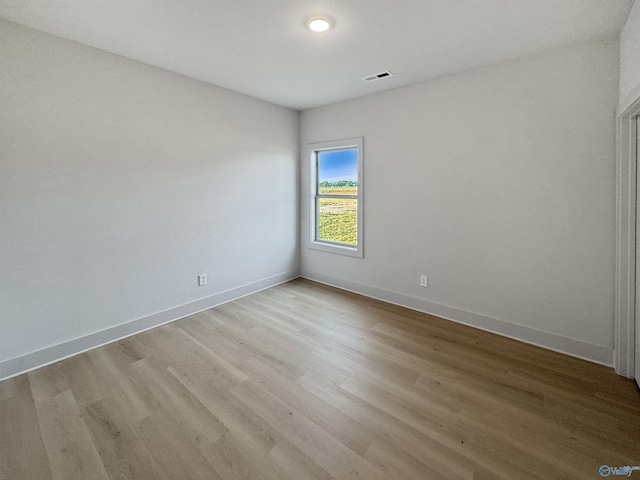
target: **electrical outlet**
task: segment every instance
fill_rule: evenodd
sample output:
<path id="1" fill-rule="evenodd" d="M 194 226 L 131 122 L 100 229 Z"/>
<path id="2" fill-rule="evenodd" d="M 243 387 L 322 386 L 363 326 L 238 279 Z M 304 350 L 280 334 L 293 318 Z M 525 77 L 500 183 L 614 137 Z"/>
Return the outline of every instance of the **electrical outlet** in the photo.
<path id="1" fill-rule="evenodd" d="M 207 281 L 207 274 L 201 274 L 199 275 L 198 276 L 198 286 L 201 286 L 206 285 Z"/>
<path id="2" fill-rule="evenodd" d="M 428 287 L 428 277 L 425 275 L 421 275 L 420 278 L 420 286 L 425 288 Z"/>

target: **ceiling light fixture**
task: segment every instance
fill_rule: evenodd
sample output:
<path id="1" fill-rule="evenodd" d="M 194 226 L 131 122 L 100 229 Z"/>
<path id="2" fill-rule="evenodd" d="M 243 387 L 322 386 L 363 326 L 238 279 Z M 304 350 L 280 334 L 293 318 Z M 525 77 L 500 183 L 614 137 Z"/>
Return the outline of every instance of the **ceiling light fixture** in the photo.
<path id="1" fill-rule="evenodd" d="M 331 27 L 331 23 L 329 19 L 325 17 L 315 17 L 310 19 L 307 23 L 308 28 L 315 32 L 322 32 L 326 31 Z"/>

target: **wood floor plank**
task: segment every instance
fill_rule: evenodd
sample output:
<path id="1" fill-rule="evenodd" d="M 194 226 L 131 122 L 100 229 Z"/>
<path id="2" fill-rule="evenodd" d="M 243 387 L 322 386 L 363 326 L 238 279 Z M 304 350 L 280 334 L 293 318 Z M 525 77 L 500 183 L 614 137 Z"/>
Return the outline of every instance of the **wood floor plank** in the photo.
<path id="1" fill-rule="evenodd" d="M 347 367 L 343 364 L 331 361 L 319 355 L 310 355 L 309 353 L 317 349 L 311 342 L 307 342 L 305 338 L 298 334 L 293 334 L 288 331 L 284 331 L 265 326 L 257 326 L 246 333 L 266 345 L 274 351 L 282 352 L 286 352 L 286 358 L 300 368 L 304 372 L 314 372 L 320 375 L 332 378 L 335 382 L 340 383 L 348 378 L 351 374 L 352 370 Z"/>
<path id="2" fill-rule="evenodd" d="M 56 363 L 46 368 L 33 371 L 27 374 L 30 383 L 33 400 L 37 402 L 45 400 L 69 389 L 69 386 L 66 375 L 64 373 L 61 363 Z"/>
<path id="3" fill-rule="evenodd" d="M 49 461 L 45 450 L 37 415 L 27 376 L 21 376 L 8 381 L 13 394 L 0 402 L 0 480 L 27 479 L 48 480 L 52 479 Z"/>
<path id="4" fill-rule="evenodd" d="M 330 434 L 346 446 L 358 454 L 362 456 L 377 435 L 365 425 L 358 422 L 310 393 L 295 382 L 282 377 L 274 370 L 268 366 L 251 359 L 240 367 L 253 381 L 285 403 L 302 412 L 305 417 Z"/>
<path id="5" fill-rule="evenodd" d="M 80 409 L 87 405 L 94 403 L 105 397 L 109 394 L 109 390 L 104 371 L 96 366 L 89 355 L 85 354 L 81 354 L 62 361 L 60 364 L 65 376 L 67 385 L 69 386 Z"/>
<path id="6" fill-rule="evenodd" d="M 364 454 L 364 458 L 368 460 L 379 468 L 384 474 L 386 478 L 409 480 L 422 480 L 426 478 L 433 480 L 441 480 L 451 478 L 442 474 L 428 465 L 416 459 L 404 451 L 395 444 L 381 438 L 378 438 L 372 443 Z"/>
<path id="7" fill-rule="evenodd" d="M 318 342 L 320 346 L 313 350 L 312 353 L 336 366 L 345 369 L 350 372 L 359 372 L 368 374 L 372 376 L 380 376 L 392 379 L 396 382 L 411 384 L 418 378 L 420 371 L 427 367 L 426 362 L 416 359 L 421 364 L 399 362 L 397 358 L 388 356 L 375 346 L 355 343 L 345 344 L 331 334 L 325 335 L 307 329 L 299 333 Z"/>
<path id="8" fill-rule="evenodd" d="M 338 480 L 352 480 L 366 478 L 372 480 L 376 480 L 384 478 L 379 470 L 375 469 L 373 465 L 355 453 L 329 434 L 305 418 L 302 414 L 278 399 L 250 379 L 235 387 L 231 391 L 238 399 L 247 405 L 287 439 L 298 446 L 302 451 Z"/>
<path id="9" fill-rule="evenodd" d="M 43 440 L 52 474 L 53 480 L 63 480 L 79 478 L 90 480 L 107 480 L 108 478 L 100 457 L 76 403 L 71 390 L 67 390 L 54 396 L 35 403 Z"/>
<path id="10" fill-rule="evenodd" d="M 0 383 L 0 480 L 34 479 L 237 480 L 508 480 L 576 479 L 599 478 L 598 466 L 640 465 L 640 391 L 633 381 L 616 376 L 612 369 L 383 302 L 302 279 L 298 279 L 99 348 Z"/>
<path id="11" fill-rule="evenodd" d="M 263 319 L 268 321 L 275 326 L 296 332 L 301 330 L 306 327 L 306 323 L 300 319 L 300 315 L 297 315 L 292 312 L 288 312 L 283 310 L 280 305 L 263 298 L 250 297 L 242 299 L 242 307 L 245 311 L 245 314 L 255 318 Z"/>
<path id="12" fill-rule="evenodd" d="M 109 478 L 113 480 L 117 480 L 145 478 L 170 479 L 134 430 L 133 426 L 126 421 L 127 416 L 122 414 L 120 405 L 111 397 L 107 397 L 81 409 L 83 418 L 92 437 Z"/>
<path id="13" fill-rule="evenodd" d="M 484 413 L 480 410 L 475 410 L 462 418 L 456 428 L 471 446 L 475 454 L 474 458 L 479 465 L 497 474 L 501 472 L 514 476 L 518 475 L 524 478 L 560 478 L 570 480 L 577 480 L 587 478 L 602 464 L 592 465 L 598 461 L 581 452 L 564 447 L 560 448 L 556 442 L 552 450 L 543 442 L 530 440 L 537 434 L 552 437 L 554 432 L 542 428 L 535 432 L 522 430 L 522 425 L 508 421 L 514 418 L 509 416 L 505 421 L 499 421 L 501 417 L 494 412 Z M 615 463 L 618 456 L 607 456 Z"/>
<path id="14" fill-rule="evenodd" d="M 282 473 L 277 471 L 274 466 L 265 468 L 265 462 L 261 460 L 262 456 L 243 448 L 241 443 L 236 440 L 231 432 L 227 431 L 225 434 L 207 449 L 207 457 L 208 461 L 217 472 L 220 477 L 229 480 L 284 480 Z"/>
<path id="15" fill-rule="evenodd" d="M 271 365 L 287 377 L 294 380 L 304 374 L 306 370 L 288 356 L 288 351 L 284 350 L 274 350 L 260 340 L 255 338 L 244 331 L 239 330 L 230 325 L 226 325 L 218 329 L 229 341 L 242 348 L 241 358 L 246 358 L 247 355 L 255 357 L 257 360 L 262 361 Z"/>
<path id="16" fill-rule="evenodd" d="M 272 462 L 276 468 L 292 480 L 333 480 L 336 478 L 331 475 L 291 442 L 281 441 L 268 453 L 268 460 Z"/>
<path id="17" fill-rule="evenodd" d="M 390 414 L 326 380 L 310 375 L 305 375 L 296 381 L 303 387 L 353 418 L 367 425 L 382 438 L 397 446 L 417 460 L 423 460 L 447 478 L 456 478 L 465 479 L 472 478 L 473 467 L 472 463 L 468 461 L 466 449 L 457 445 L 453 449 L 416 429 L 414 425 L 409 425 Z M 460 443 L 464 445 L 462 438 Z"/>
<path id="18" fill-rule="evenodd" d="M 226 390 L 220 381 L 207 370 L 201 370 L 195 371 L 189 368 L 182 369 L 178 367 L 169 367 L 169 371 L 220 421 L 225 428 L 232 432 L 235 438 L 249 445 L 258 454 L 266 454 L 277 444 L 277 433 L 259 415 L 237 399 Z"/>
<path id="19" fill-rule="evenodd" d="M 219 356 L 223 358 L 229 363 L 237 367 L 244 361 L 249 353 L 245 350 L 241 344 L 229 336 L 221 329 L 225 324 L 224 322 L 212 321 L 203 316 L 189 317 L 190 322 L 182 322 L 179 328 L 194 338 L 198 338 Z M 212 310 L 215 314 L 218 310 Z M 219 319 L 219 315 L 215 316 Z"/>
<path id="20" fill-rule="evenodd" d="M 394 417 L 447 447 L 456 449 L 463 439 L 450 427 L 455 424 L 459 416 L 457 412 L 451 412 L 439 407 L 434 403 L 426 402 L 428 406 L 421 408 L 415 408 L 415 402 L 407 402 L 402 396 L 402 392 L 396 389 L 391 390 L 376 384 L 372 379 L 359 375 L 355 375 L 339 386 L 366 402 L 388 413 Z"/>
<path id="21" fill-rule="evenodd" d="M 236 302 L 230 302 L 216 308 L 212 313 L 219 319 L 224 319 L 224 322 L 217 326 L 231 325 L 237 327 L 237 328 L 248 329 L 252 328 L 260 322 L 253 313 Z"/>
<path id="22" fill-rule="evenodd" d="M 103 374 L 101 378 L 110 395 L 116 398 L 122 407 L 122 412 L 127 415 L 132 424 L 144 418 L 161 406 L 144 384 L 134 380 L 130 374 L 131 360 L 122 348 L 115 348 L 118 344 L 111 344 L 86 353 L 97 366 L 98 364 Z"/>
<path id="23" fill-rule="evenodd" d="M 157 337 L 158 341 L 155 345 L 158 350 L 162 349 L 164 355 L 156 357 L 166 365 L 198 364 L 199 368 L 209 367 L 226 388 L 230 388 L 246 379 L 245 375 L 233 365 L 217 354 L 213 350 L 185 331 L 178 324 L 169 326 Z"/>
<path id="24" fill-rule="evenodd" d="M 183 478 L 197 480 L 220 480 L 221 478 L 203 455 L 199 443 L 199 439 L 196 434 L 185 428 L 179 418 L 179 413 L 161 409 L 133 425 L 135 432 L 159 465 L 166 478 Z"/>
<path id="25" fill-rule="evenodd" d="M 21 389 L 25 389 L 24 388 L 26 382 L 28 387 L 27 377 L 23 375 L 23 376 L 14 377 L 0 382 L 0 401 L 8 399 L 14 396 L 19 394 Z"/>
<path id="26" fill-rule="evenodd" d="M 158 401 L 164 411 L 175 412 L 179 417 L 180 421 L 185 429 L 190 432 L 198 439 L 197 444 L 203 447 L 218 440 L 227 430 L 223 423 L 208 409 L 173 375 L 165 368 L 164 364 L 152 356 L 135 363 L 131 369 L 132 377 L 140 382 L 144 382 L 146 386 Z M 211 370 L 211 374 L 218 375 L 215 366 L 211 367 L 201 364 L 200 368 Z M 193 364 L 188 364 L 185 369 L 194 370 Z"/>

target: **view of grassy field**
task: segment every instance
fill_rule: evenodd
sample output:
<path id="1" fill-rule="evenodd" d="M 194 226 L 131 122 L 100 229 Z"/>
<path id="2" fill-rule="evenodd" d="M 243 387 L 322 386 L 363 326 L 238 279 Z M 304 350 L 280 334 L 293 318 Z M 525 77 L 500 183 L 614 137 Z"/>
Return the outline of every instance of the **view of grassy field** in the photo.
<path id="1" fill-rule="evenodd" d="M 358 234 L 357 229 L 357 199 L 331 198 L 320 198 L 319 203 L 319 239 L 328 241 L 353 245 L 357 245 Z M 319 191 L 320 194 L 348 195 L 357 195 L 357 186 L 320 186 Z"/>
<path id="2" fill-rule="evenodd" d="M 353 186 L 324 186 L 320 185 L 319 189 L 319 193 L 322 194 L 347 195 L 357 195 L 357 185 Z"/>

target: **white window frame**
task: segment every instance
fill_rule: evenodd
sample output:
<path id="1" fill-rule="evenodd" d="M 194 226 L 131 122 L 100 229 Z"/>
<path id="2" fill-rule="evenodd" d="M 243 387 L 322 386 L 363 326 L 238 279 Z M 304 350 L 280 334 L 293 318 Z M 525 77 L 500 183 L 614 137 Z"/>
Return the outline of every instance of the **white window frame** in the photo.
<path id="1" fill-rule="evenodd" d="M 363 221 L 363 166 L 364 160 L 363 137 L 342 140 L 307 144 L 310 169 L 310 194 L 309 198 L 310 210 L 310 234 L 308 247 L 317 250 L 345 255 L 359 258 L 363 258 L 363 243 L 364 238 Z M 343 197 L 357 200 L 357 245 L 354 246 L 340 243 L 318 240 L 318 225 L 317 198 L 322 198 L 318 191 L 317 170 L 317 160 L 319 152 L 351 149 L 358 149 L 358 182 L 357 195 L 347 195 Z M 343 196 L 331 195 L 332 198 Z"/>

